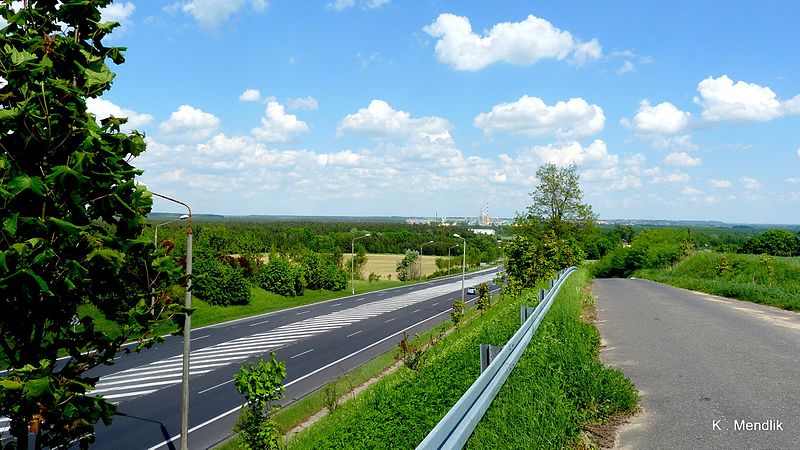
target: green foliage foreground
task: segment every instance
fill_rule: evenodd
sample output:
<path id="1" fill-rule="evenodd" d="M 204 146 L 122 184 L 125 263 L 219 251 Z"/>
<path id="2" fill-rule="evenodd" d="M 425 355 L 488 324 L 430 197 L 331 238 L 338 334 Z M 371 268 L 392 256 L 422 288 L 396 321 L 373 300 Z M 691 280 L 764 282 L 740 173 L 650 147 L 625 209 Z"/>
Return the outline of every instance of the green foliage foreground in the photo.
<path id="1" fill-rule="evenodd" d="M 794 311 L 800 311 L 800 261 L 796 258 L 782 258 L 765 255 L 748 255 L 708 252 L 696 252 L 669 269 L 636 271 L 635 275 L 675 286 L 727 297 L 759 303 Z"/>
<path id="2" fill-rule="evenodd" d="M 522 370 L 515 369 L 501 394 L 502 407 L 492 407 L 467 446 L 473 448 L 532 448 L 539 442 L 548 447 L 562 446 L 575 440 L 583 422 L 589 419 L 601 419 L 617 411 L 629 411 L 635 407 L 636 396 L 631 385 L 618 371 L 605 369 L 596 359 L 600 339 L 595 328 L 580 321 L 581 290 L 586 282 L 586 275 L 582 273 L 568 282 L 520 362 Z M 414 448 L 455 403 L 480 373 L 477 349 L 480 344 L 503 345 L 519 327 L 519 305 L 531 303 L 536 296 L 530 291 L 523 295 L 501 299 L 481 317 L 476 318 L 435 346 L 418 372 L 403 368 L 381 380 L 356 399 L 341 406 L 319 422 L 287 443 L 289 449 L 360 448 Z M 509 444 L 507 439 L 516 434 L 524 437 L 517 444 Z M 522 396 L 516 400 L 502 393 L 509 390 L 512 396 Z"/>
<path id="3" fill-rule="evenodd" d="M 151 240 L 141 235 L 153 202 L 146 189 L 134 180 L 141 174 L 130 162 L 146 149 L 143 134 L 122 132 L 123 118 L 108 117 L 99 124 L 87 110 L 86 99 L 99 97 L 110 88 L 114 75 L 106 63 L 122 64 L 124 49 L 105 46 L 103 40 L 119 23 L 101 23 L 100 9 L 112 0 L 12 1 L 0 2 L 0 12 L 5 24 L 0 32 L 0 71 L 5 82 L 0 88 L 0 199 L 0 348 L 11 370 L 0 376 L 0 416 L 11 417 L 11 432 L 18 448 L 27 449 L 30 431 L 36 448 L 87 447 L 93 440 L 94 422 L 112 420 L 115 406 L 99 397 L 85 394 L 93 388 L 98 378 L 84 376 L 87 370 L 110 362 L 125 341 L 139 341 L 138 350 L 159 340 L 146 341 L 158 327 L 184 311 L 175 300 L 179 294 L 174 288 L 183 268 L 163 251 L 155 252 Z M 96 330 L 94 317 L 80 315 L 80 308 L 89 304 L 119 324 L 120 334 L 110 336 Z M 57 356 L 70 355 L 63 364 L 55 364 Z"/>

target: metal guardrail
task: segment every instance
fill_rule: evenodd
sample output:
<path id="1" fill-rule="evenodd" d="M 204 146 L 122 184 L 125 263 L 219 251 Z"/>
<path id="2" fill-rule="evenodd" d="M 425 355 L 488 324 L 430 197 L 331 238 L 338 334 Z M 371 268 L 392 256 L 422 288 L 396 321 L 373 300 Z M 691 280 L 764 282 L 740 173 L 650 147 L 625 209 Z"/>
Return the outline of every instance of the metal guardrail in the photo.
<path id="1" fill-rule="evenodd" d="M 559 273 L 558 279 L 551 282 L 551 287 L 532 313 L 476 380 L 442 419 L 417 447 L 417 450 L 438 449 L 461 449 L 479 422 L 524 351 L 552 304 L 565 280 L 578 269 L 571 267 Z M 522 313 L 525 314 L 525 306 Z"/>

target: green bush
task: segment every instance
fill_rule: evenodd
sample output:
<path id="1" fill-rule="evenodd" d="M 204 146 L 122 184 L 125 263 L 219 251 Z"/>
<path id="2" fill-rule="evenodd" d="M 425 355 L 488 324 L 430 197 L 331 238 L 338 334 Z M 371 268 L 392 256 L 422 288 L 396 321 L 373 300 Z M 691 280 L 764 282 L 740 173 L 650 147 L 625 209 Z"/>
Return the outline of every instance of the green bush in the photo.
<path id="1" fill-rule="evenodd" d="M 193 269 L 194 276 L 193 281 L 193 293 L 198 297 L 213 305 L 224 306 L 249 304 L 251 297 L 250 286 L 243 272 L 232 267 L 210 254 L 201 254 L 195 263 Z"/>
<path id="2" fill-rule="evenodd" d="M 276 257 L 270 259 L 270 262 L 263 267 L 258 278 L 258 284 L 263 289 L 284 296 L 291 297 L 303 295 L 306 283 L 302 268 L 293 265 L 285 259 Z"/>
<path id="3" fill-rule="evenodd" d="M 672 266 L 688 253 L 691 248 L 691 238 L 686 230 L 672 229 L 648 229 L 643 231 L 634 238 L 629 247 L 619 248 L 606 255 L 592 265 L 592 275 L 596 277 L 628 277 L 635 271 L 641 269 L 657 269 Z"/>
<path id="4" fill-rule="evenodd" d="M 275 352 L 271 352 L 269 363 L 259 359 L 257 365 L 251 364 L 247 367 L 242 366 L 239 373 L 234 375 L 236 390 L 245 397 L 247 403 L 242 409 L 234 429 L 245 447 L 252 450 L 273 449 L 280 449 L 283 444 L 283 437 L 273 416 L 281 407 L 277 402 L 284 398 L 283 380 L 286 376 L 286 367 L 285 362 L 275 360 Z"/>

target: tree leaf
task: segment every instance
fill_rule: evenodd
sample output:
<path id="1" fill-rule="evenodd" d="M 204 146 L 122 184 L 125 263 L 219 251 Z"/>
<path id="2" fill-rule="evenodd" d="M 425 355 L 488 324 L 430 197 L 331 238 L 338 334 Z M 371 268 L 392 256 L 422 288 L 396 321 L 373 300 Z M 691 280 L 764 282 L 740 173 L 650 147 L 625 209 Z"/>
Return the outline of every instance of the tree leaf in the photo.
<path id="1" fill-rule="evenodd" d="M 23 390 L 23 395 L 28 398 L 37 398 L 52 393 L 50 381 L 48 378 L 41 378 L 37 379 L 28 380 L 25 384 Z"/>
<path id="2" fill-rule="evenodd" d="M 87 229 L 89 226 L 77 226 L 72 223 L 65 220 L 59 219 L 55 217 L 49 217 L 48 220 L 58 227 L 62 232 L 69 234 L 74 234 Z"/>
<path id="3" fill-rule="evenodd" d="M 36 56 L 26 51 L 19 52 L 16 48 L 13 48 L 11 54 L 12 65 L 18 66 L 24 64 L 29 61 L 35 60 Z"/>
<path id="4" fill-rule="evenodd" d="M 114 74 L 104 65 L 99 72 L 88 69 L 86 69 L 86 87 L 90 89 L 99 85 L 110 84 L 114 77 Z"/>
<path id="5" fill-rule="evenodd" d="M 118 252 L 111 249 L 98 249 L 93 251 L 87 255 L 86 260 L 91 262 L 93 259 L 98 257 L 107 261 L 113 261 L 119 264 L 125 261 L 123 255 Z"/>
<path id="6" fill-rule="evenodd" d="M 7 185 L 9 191 L 13 197 L 15 197 L 24 191 L 28 189 L 39 196 L 43 196 L 46 190 L 46 186 L 40 178 L 36 177 L 30 177 L 26 175 L 21 175 L 12 179 Z"/>
<path id="7" fill-rule="evenodd" d="M 6 379 L 2 379 L 1 381 L 0 379 L 0 387 L 7 390 L 16 390 L 22 388 L 23 384 L 17 381 L 10 380 Z"/>
<path id="8" fill-rule="evenodd" d="M 18 218 L 19 214 L 18 213 L 14 213 L 3 222 L 3 229 L 11 238 L 16 234 L 18 222 Z"/>

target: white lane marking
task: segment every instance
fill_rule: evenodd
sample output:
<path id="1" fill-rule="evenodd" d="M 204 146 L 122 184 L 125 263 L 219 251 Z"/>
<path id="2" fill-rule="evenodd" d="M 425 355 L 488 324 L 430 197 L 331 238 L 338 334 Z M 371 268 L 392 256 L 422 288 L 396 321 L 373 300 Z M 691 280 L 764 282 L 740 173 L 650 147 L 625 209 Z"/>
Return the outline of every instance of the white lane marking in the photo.
<path id="1" fill-rule="evenodd" d="M 391 318 L 385 321 L 384 322 L 384 323 L 388 323 L 395 320 L 397 318 Z"/>
<path id="2" fill-rule="evenodd" d="M 269 320 L 265 320 L 263 321 L 262 321 L 248 325 L 250 327 L 261 325 L 269 322 Z"/>
<path id="3" fill-rule="evenodd" d="M 204 335 L 206 336 L 202 336 L 190 339 L 191 342 L 198 340 L 203 339 L 210 337 L 210 335 Z"/>
<path id="4" fill-rule="evenodd" d="M 380 344 L 401 334 L 419 325 L 449 312 L 450 311 L 443 311 L 428 318 L 420 321 L 395 333 L 341 358 L 283 385 L 285 388 L 316 374 L 358 354 Z M 243 405 L 241 405 L 222 413 L 189 429 L 188 433 L 193 432 L 210 424 L 218 420 L 237 412 L 241 409 Z M 165 446 L 174 441 L 180 438 L 180 434 L 178 434 L 147 449 L 149 450 L 155 450 Z"/>
<path id="5" fill-rule="evenodd" d="M 356 306 L 287 324 L 266 332 L 256 334 L 209 346 L 192 352 L 191 357 L 192 365 L 201 364 L 229 364 L 245 360 L 249 356 L 259 354 L 286 345 L 338 328 L 422 302 L 434 297 L 451 293 L 460 287 L 460 280 L 452 279 L 452 282 L 441 284 L 428 284 L 425 288 L 406 293 L 399 290 L 391 292 L 379 292 L 378 297 L 391 293 L 395 296 L 362 303 Z M 151 363 L 146 367 L 138 371 L 139 376 L 149 372 L 179 368 L 182 364 L 182 355 L 175 356 Z M 122 372 L 111 374 L 115 376 L 133 374 L 138 372 Z M 311 309 L 295 313 L 296 316 L 311 313 Z M 489 274 L 482 277 L 489 281 L 493 276 Z M 471 281 L 478 282 L 482 281 L 479 276 Z M 390 319 L 384 322 L 388 323 L 396 319 Z"/>
<path id="6" fill-rule="evenodd" d="M 413 313 L 411 314 L 421 311 L 421 309 L 417 309 L 411 312 Z"/>
<path id="7" fill-rule="evenodd" d="M 434 306 L 438 305 L 439 302 L 435 302 L 437 303 L 433 303 L 432 306 Z"/>
<path id="8" fill-rule="evenodd" d="M 348 338 L 356 335 L 362 332 L 362 330 L 358 330 L 360 331 L 357 331 L 346 336 L 347 338 L 348 336 Z"/>
<path id="9" fill-rule="evenodd" d="M 169 374 L 163 374 L 160 376 L 152 376 L 136 378 L 120 380 L 108 381 L 104 381 L 97 384 L 98 387 L 106 388 L 104 387 L 108 386 L 112 386 L 122 384 L 131 383 L 135 383 L 141 381 L 155 380 L 169 378 L 174 378 L 183 374 L 179 373 L 171 373 Z M 208 369 L 210 370 L 192 371 L 190 369 L 190 373 L 197 374 L 201 374 L 210 372 L 212 370 Z M 91 392 L 98 391 L 96 390 Z"/>
<path id="10" fill-rule="evenodd" d="M 306 351 L 293 356 L 289 359 L 294 359 L 301 356 L 309 353 L 313 351 L 315 349 L 310 349 Z"/>
<path id="11" fill-rule="evenodd" d="M 121 394 L 116 394 L 104 395 L 103 398 L 105 399 L 109 399 L 129 397 L 134 396 L 147 395 L 157 391 L 159 389 L 155 389 L 153 390 L 148 390 L 144 391 L 132 392 Z"/>
<path id="12" fill-rule="evenodd" d="M 230 379 L 232 380 L 229 380 L 206 389 L 197 392 L 198 395 L 203 393 L 208 392 L 219 387 L 226 385 L 235 381 L 236 380 Z"/>
<path id="13" fill-rule="evenodd" d="M 332 307 L 340 306 L 342 303 L 335 303 L 337 304 L 333 304 Z"/>

